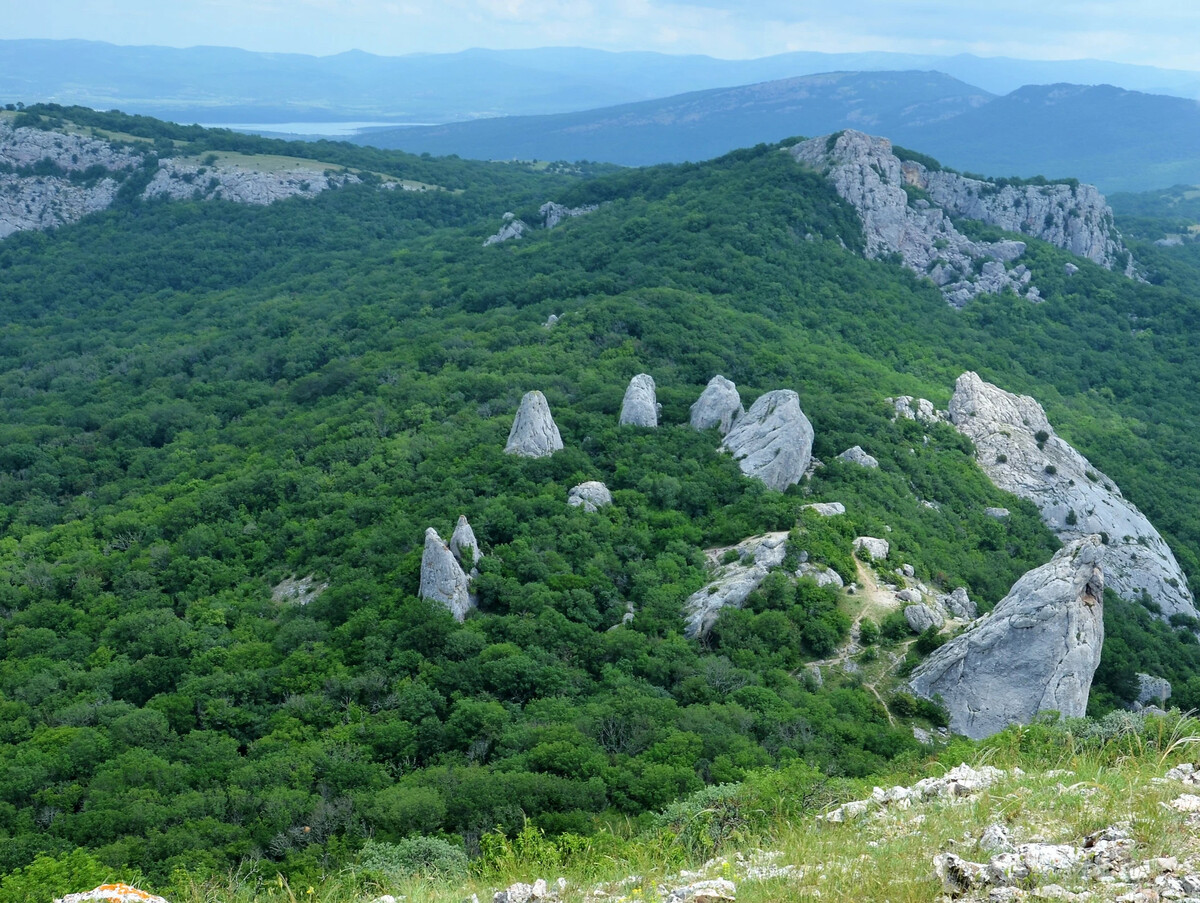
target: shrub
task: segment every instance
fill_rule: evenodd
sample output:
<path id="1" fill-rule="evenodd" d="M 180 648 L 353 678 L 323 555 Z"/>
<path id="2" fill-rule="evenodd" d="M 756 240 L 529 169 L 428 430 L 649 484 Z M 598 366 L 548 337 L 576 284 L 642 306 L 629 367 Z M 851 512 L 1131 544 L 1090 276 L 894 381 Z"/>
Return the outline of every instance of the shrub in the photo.
<path id="1" fill-rule="evenodd" d="M 394 843 L 368 841 L 359 853 L 359 865 L 365 873 L 384 881 L 394 881 L 415 876 L 460 879 L 466 876 L 469 861 L 464 850 L 440 838 L 419 835 Z"/>

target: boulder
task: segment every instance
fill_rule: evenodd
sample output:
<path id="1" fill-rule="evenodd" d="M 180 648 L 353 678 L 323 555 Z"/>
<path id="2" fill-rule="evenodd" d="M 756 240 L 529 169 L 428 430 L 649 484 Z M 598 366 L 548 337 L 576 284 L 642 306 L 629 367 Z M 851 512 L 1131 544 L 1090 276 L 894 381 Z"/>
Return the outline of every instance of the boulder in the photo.
<path id="1" fill-rule="evenodd" d="M 699 398 L 690 408 L 689 424 L 695 429 L 700 430 L 716 428 L 722 435 L 726 435 L 740 416 L 745 413 L 739 394 L 734 383 L 720 375 L 712 378 Z"/>
<path id="2" fill-rule="evenodd" d="M 99 886 L 90 891 L 70 894 L 55 899 L 54 903 L 168 903 L 164 898 L 154 895 L 127 884 L 117 882 Z"/>
<path id="3" fill-rule="evenodd" d="M 539 390 L 526 393 L 523 397 L 511 428 L 504 453 L 533 458 L 546 457 L 563 448 L 563 443 L 557 427 L 553 419 L 545 396 Z"/>
<path id="4" fill-rule="evenodd" d="M 853 547 L 856 552 L 860 552 L 864 551 L 869 555 L 872 560 L 879 561 L 887 558 L 890 552 L 890 545 L 886 540 L 872 537 L 856 537 L 853 542 Z"/>
<path id="5" fill-rule="evenodd" d="M 572 488 L 568 493 L 567 504 L 573 507 L 582 507 L 585 512 L 595 512 L 598 508 L 611 505 L 613 500 L 610 491 L 603 482 L 595 481 L 587 481 Z"/>
<path id="6" fill-rule="evenodd" d="M 1164 620 L 1174 614 L 1198 616 L 1186 578 L 1166 542 L 1139 509 L 1123 497 L 1115 483 L 1054 432 L 1041 406 L 1032 398 L 1009 393 L 968 372 L 959 377 L 949 407 L 950 422 L 976 445 L 978 464 L 997 487 L 1037 504 L 1043 519 L 1065 544 L 1094 533 L 1104 537 L 1103 565 L 1107 584 L 1125 599 L 1137 600 L 1145 591 L 1160 608 Z"/>
<path id="7" fill-rule="evenodd" d="M 658 406 L 656 400 L 655 382 L 651 376 L 643 373 L 632 377 L 625 393 L 621 408 L 619 420 L 619 425 L 630 425 L 651 428 L 656 428 L 658 424 Z"/>
<path id="8" fill-rule="evenodd" d="M 899 601 L 912 604 L 923 603 L 923 598 L 922 594 L 918 589 L 906 588 L 897 592 L 896 596 Z"/>
<path id="9" fill-rule="evenodd" d="M 1010 513 L 1009 509 L 1002 507 L 985 507 L 985 515 L 995 519 L 1004 519 L 1009 517 Z"/>
<path id="10" fill-rule="evenodd" d="M 827 503 L 812 503 L 801 506 L 801 510 L 810 510 L 819 515 L 825 517 L 840 515 L 845 514 L 846 509 L 843 503 L 837 502 L 831 502 Z"/>
<path id="11" fill-rule="evenodd" d="M 1139 672 L 1136 676 L 1138 680 L 1138 695 L 1136 701 L 1138 705 L 1154 704 L 1163 707 L 1172 694 L 1172 684 L 1166 679 Z"/>
<path id="12" fill-rule="evenodd" d="M 482 557 L 476 537 L 465 515 L 460 515 L 448 547 L 464 571 L 472 571 Z"/>
<path id="13" fill-rule="evenodd" d="M 857 445 L 844 451 L 836 457 L 845 462 L 856 464 L 865 468 L 876 469 L 880 466 L 877 459 L 864 451 L 861 447 Z"/>
<path id="14" fill-rule="evenodd" d="M 452 551 L 433 528 L 427 528 L 425 536 L 425 543 L 422 559 L 419 592 L 421 598 L 436 602 L 446 607 L 458 622 L 464 621 L 466 613 L 476 606 L 470 594 L 468 578 Z"/>
<path id="15" fill-rule="evenodd" d="M 964 587 L 959 587 L 949 594 L 940 596 L 938 600 L 940 604 L 950 616 L 965 620 L 974 620 L 977 616 L 977 606 L 969 597 L 967 591 Z"/>
<path id="16" fill-rule="evenodd" d="M 504 213 L 505 222 L 499 231 L 486 239 L 482 245 L 486 247 L 514 239 L 520 239 L 529 228 L 526 224 L 511 213 Z"/>
<path id="17" fill-rule="evenodd" d="M 800 481 L 809 465 L 814 434 L 810 423 L 801 409 L 797 393 L 790 390 L 777 390 L 765 394 L 755 401 L 748 412 L 738 419 L 724 439 L 722 448 L 732 453 L 743 473 L 759 480 L 772 489 L 780 491 Z"/>
<path id="18" fill-rule="evenodd" d="M 994 610 L 934 652 L 914 672 L 910 682 L 914 692 L 928 699 L 940 695 L 949 713 L 951 730 L 974 739 L 987 737 L 1014 723 L 1028 724 L 1039 711 L 1054 710 L 1067 717 L 1083 717 L 1103 641 L 1102 607 L 1104 576 L 1101 566 L 1104 548 L 1098 536 L 1081 538 L 1058 551 L 1050 562 L 1023 575 Z"/>
<path id="19" fill-rule="evenodd" d="M 893 419 L 901 419 L 914 420 L 928 424 L 936 422 L 941 418 L 933 404 L 927 399 L 910 396 L 887 397 L 883 400 L 892 405 L 895 412 Z"/>
<path id="20" fill-rule="evenodd" d="M 910 628 L 917 634 L 923 633 L 931 627 L 941 629 L 945 622 L 943 616 L 933 608 L 923 603 L 907 605 L 904 609 L 904 616 Z"/>

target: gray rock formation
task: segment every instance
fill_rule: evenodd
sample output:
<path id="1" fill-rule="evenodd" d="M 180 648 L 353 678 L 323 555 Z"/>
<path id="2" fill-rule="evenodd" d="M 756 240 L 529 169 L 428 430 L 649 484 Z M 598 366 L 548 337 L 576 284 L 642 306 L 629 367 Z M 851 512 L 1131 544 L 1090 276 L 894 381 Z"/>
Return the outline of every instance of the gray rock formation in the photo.
<path id="1" fill-rule="evenodd" d="M 844 451 L 836 457 L 845 462 L 856 464 L 865 468 L 876 469 L 880 466 L 877 459 L 864 451 L 861 447 L 856 445 Z"/>
<path id="2" fill-rule="evenodd" d="M 843 503 L 837 502 L 831 502 L 827 503 L 812 503 L 801 506 L 801 510 L 810 510 L 819 515 L 825 517 L 841 515 L 846 513 L 846 509 Z"/>
<path id="3" fill-rule="evenodd" d="M 498 232 L 489 237 L 482 244 L 486 247 L 514 239 L 520 239 L 529 227 L 521 220 L 516 218 L 510 211 L 503 215 L 504 224 Z"/>
<path id="4" fill-rule="evenodd" d="M 598 209 L 598 205 L 585 205 L 580 207 L 572 208 L 553 202 L 548 202 L 539 207 L 539 214 L 542 218 L 544 228 L 550 230 L 554 228 L 565 219 L 588 214 Z"/>
<path id="5" fill-rule="evenodd" d="M 712 378 L 699 398 L 690 408 L 689 424 L 695 429 L 700 430 L 715 428 L 723 435 L 727 434 L 739 417 L 745 413 L 739 394 L 734 383 L 720 375 Z"/>
<path id="6" fill-rule="evenodd" d="M 464 515 L 460 515 L 448 547 L 464 571 L 473 572 L 479 561 L 483 556 L 472 528 Z"/>
<path id="7" fill-rule="evenodd" d="M 976 603 L 969 598 L 967 591 L 964 587 L 959 587 L 949 594 L 938 596 L 938 602 L 949 616 L 967 621 L 974 620 L 978 615 Z"/>
<path id="8" fill-rule="evenodd" d="M 789 149 L 794 158 L 828 176 L 840 196 L 855 207 L 863 224 L 867 257 L 874 259 L 898 253 L 909 268 L 932 279 L 952 305 L 961 306 L 978 294 L 997 293 L 1007 289 L 1036 301 L 1041 297 L 1030 283 L 1031 274 L 1024 265 L 1014 263 L 1025 251 L 1025 243 L 1012 240 L 992 242 L 970 240 L 955 228 L 950 216 L 978 219 L 1005 229 L 1038 237 L 1111 268 L 1119 263 L 1132 273 L 1132 262 L 1116 234 L 1111 211 L 1095 187 L 1085 185 L 1003 186 L 950 173 L 931 171 L 919 163 L 899 160 L 888 140 L 849 129 L 839 135 L 811 139 Z M 915 195 L 911 200 L 906 185 Z"/>
<path id="9" fill-rule="evenodd" d="M 707 634 L 724 607 L 740 608 L 748 597 L 763 581 L 771 569 L 781 565 L 785 556 L 788 532 L 782 531 L 749 538 L 733 548 L 738 558 L 726 564 L 721 561 L 727 550 L 714 550 L 721 556 L 715 559 L 710 558 L 713 579 L 704 587 L 689 597 L 684 604 L 685 634 L 693 639 Z"/>
<path id="10" fill-rule="evenodd" d="M 612 497 L 610 491 L 603 482 L 595 481 L 587 481 L 572 488 L 568 493 L 567 504 L 574 507 L 582 507 L 585 512 L 594 512 L 601 507 L 612 505 Z"/>
<path id="11" fill-rule="evenodd" d="M 559 321 L 559 316 L 555 314 L 550 314 L 547 319 L 543 324 L 543 328 L 549 329 L 554 327 Z"/>
<path id="12" fill-rule="evenodd" d="M 935 609 L 923 603 L 907 605 L 903 611 L 905 618 L 909 626 L 915 633 L 920 634 L 931 627 L 935 627 L 940 630 L 944 626 L 945 620 L 943 615 Z"/>
<path id="13" fill-rule="evenodd" d="M 419 592 L 421 598 L 436 602 L 446 607 L 459 622 L 463 621 L 466 615 L 475 605 L 470 595 L 468 578 L 452 551 L 433 528 L 427 528 L 425 536 L 425 543 L 422 559 Z"/>
<path id="14" fill-rule="evenodd" d="M 790 390 L 779 390 L 765 393 L 753 404 L 748 412 L 738 419 L 723 441 L 722 448 L 732 453 L 743 473 L 760 480 L 770 488 L 781 491 L 800 481 L 809 465 L 814 434 L 810 423 L 801 409 L 797 393 Z"/>
<path id="15" fill-rule="evenodd" d="M 983 381 L 976 373 L 968 372 L 959 377 L 949 408 L 950 422 L 975 443 L 979 465 L 998 487 L 1037 504 L 1044 521 L 1065 543 L 1089 534 L 1105 535 L 1104 567 L 1107 584 L 1125 599 L 1137 600 L 1144 590 L 1161 608 L 1164 619 L 1175 613 L 1198 616 L 1187 580 L 1167 544 L 1143 514 L 1123 496 L 1115 484 L 1072 447 L 1056 435 L 1040 405 L 1030 397 L 1011 394 Z"/>
<path id="16" fill-rule="evenodd" d="M 856 537 L 853 542 L 853 547 L 856 551 L 864 551 L 869 555 L 872 560 L 879 561 L 886 559 L 890 552 L 890 545 L 886 540 L 872 537 Z"/>
<path id="17" fill-rule="evenodd" d="M 1166 701 L 1172 696 L 1172 684 L 1166 679 L 1139 672 L 1136 676 L 1138 680 L 1138 694 L 1135 702 L 1141 706 L 1150 705 L 1165 706 Z"/>
<path id="18" fill-rule="evenodd" d="M 557 427 L 553 419 L 545 396 L 539 390 L 526 393 L 523 397 L 513 423 L 504 451 L 508 454 L 537 458 L 546 457 L 563 448 L 563 443 Z"/>
<path id="19" fill-rule="evenodd" d="M 1054 710 L 1068 717 L 1081 717 L 1085 712 L 1092 678 L 1098 664 L 1103 640 L 1102 606 L 1104 575 L 1101 566 L 1104 548 L 1097 536 L 1081 538 L 1060 550 L 1050 562 L 1023 575 L 993 610 L 929 656 L 914 672 L 910 682 L 914 692 L 929 699 L 940 694 L 950 714 L 950 729 L 974 739 L 984 738 L 1014 723 L 1028 723 L 1039 711 Z"/>
<path id="20" fill-rule="evenodd" d="M 1009 509 L 1002 507 L 987 507 L 985 510 L 985 514 L 989 517 L 996 519 L 1004 519 L 1009 517 L 1010 513 Z"/>
<path id="21" fill-rule="evenodd" d="M 796 569 L 795 576 L 809 578 L 815 581 L 818 586 L 832 586 L 839 589 L 844 588 L 845 584 L 841 576 L 831 568 L 806 561 Z"/>
<path id="22" fill-rule="evenodd" d="M 928 399 L 903 396 L 884 398 L 885 402 L 893 405 L 895 412 L 893 419 L 901 419 L 914 420 L 929 424 L 936 422 L 943 418 Z"/>
<path id="23" fill-rule="evenodd" d="M 651 428 L 656 428 L 658 424 L 658 408 L 655 383 L 651 376 L 643 373 L 633 376 L 624 395 L 619 418 L 619 425 L 630 425 Z"/>
<path id="24" fill-rule="evenodd" d="M 15 127 L 0 119 L 0 164 L 15 171 L 0 174 L 0 238 L 25 229 L 45 229 L 76 221 L 87 214 L 108 208 L 115 200 L 121 176 L 145 164 L 149 143 L 118 147 L 103 139 L 57 131 Z M 232 162 L 227 157 L 209 165 L 190 158 L 163 158 L 141 196 L 180 199 L 210 199 L 218 197 L 241 203 L 267 204 L 286 197 L 315 194 L 328 189 L 362 181 L 357 175 L 344 171 L 331 173 L 327 165 L 316 161 L 270 172 Z M 26 170 L 48 159 L 64 173 L 79 172 L 100 166 L 110 174 L 76 184 L 64 175 L 36 175 Z"/>

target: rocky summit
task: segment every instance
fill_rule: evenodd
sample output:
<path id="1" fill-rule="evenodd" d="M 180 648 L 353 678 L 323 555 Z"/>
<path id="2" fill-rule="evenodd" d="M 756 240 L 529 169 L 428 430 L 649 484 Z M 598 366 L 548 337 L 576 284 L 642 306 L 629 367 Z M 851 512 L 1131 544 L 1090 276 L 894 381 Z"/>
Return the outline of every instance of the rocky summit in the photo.
<path id="1" fill-rule="evenodd" d="M 715 428 L 723 435 L 727 434 L 739 417 L 745 413 L 736 385 L 731 381 L 720 375 L 716 375 L 709 382 L 700 397 L 690 408 L 689 424 L 695 429 L 700 430 Z"/>
<path id="2" fill-rule="evenodd" d="M 1132 274 L 1132 259 L 1121 242 L 1105 199 L 1093 186 L 1068 183 L 1041 185 L 1002 185 L 929 168 L 918 162 L 900 159 L 887 139 L 848 129 L 842 133 L 811 139 L 789 149 L 794 158 L 829 177 L 839 195 L 855 208 L 863 224 L 867 256 L 873 259 L 899 254 L 906 266 L 936 283 L 952 306 L 961 306 L 977 295 L 1010 290 L 1033 301 L 1042 299 L 1027 267 L 1017 262 L 1027 247 L 1019 240 L 975 241 L 962 234 L 951 221 L 953 217 L 969 218 L 1045 240 L 1111 269 L 1117 266 Z"/>
<path id="3" fill-rule="evenodd" d="M 936 650 L 912 673 L 911 688 L 925 698 L 941 697 L 949 713 L 951 730 L 977 740 L 1015 723 L 1028 724 L 1039 711 L 1054 710 L 1068 717 L 1084 716 L 1092 679 L 1099 662 L 1104 633 L 1102 613 L 1104 574 L 1101 566 L 1104 548 L 1097 535 L 1077 539 L 1057 552 L 1050 562 L 1023 575 L 992 612 L 972 624 L 965 632 Z"/>
<path id="4" fill-rule="evenodd" d="M 534 390 L 524 395 L 514 419 L 504 451 L 508 454 L 535 458 L 546 457 L 563 448 L 561 436 L 551 414 L 548 403 L 542 392 Z"/>
<path id="5" fill-rule="evenodd" d="M 1105 576 L 1108 585 L 1124 598 L 1135 600 L 1147 593 L 1166 618 L 1175 613 L 1195 617 L 1197 613 L 1187 579 L 1169 547 L 1151 523 L 1134 504 L 1124 498 L 1115 483 L 1054 432 L 1041 406 L 1031 397 L 1012 394 L 982 380 L 975 372 L 967 372 L 958 378 L 949 406 L 949 419 L 957 429 L 974 442 L 980 467 L 998 487 L 1036 504 L 1045 522 L 1066 543 L 1090 534 L 1102 535 Z"/>
<path id="6" fill-rule="evenodd" d="M 800 480 L 809 466 L 814 435 L 813 428 L 801 409 L 797 393 L 790 390 L 777 390 L 763 394 L 744 416 L 740 417 L 726 436 L 721 447 L 732 453 L 743 473 L 761 481 L 770 488 L 781 491 Z"/>
<path id="7" fill-rule="evenodd" d="M 619 417 L 619 424 L 653 428 L 658 426 L 658 405 L 656 399 L 656 388 L 653 377 L 642 372 L 631 379 L 623 399 Z"/>

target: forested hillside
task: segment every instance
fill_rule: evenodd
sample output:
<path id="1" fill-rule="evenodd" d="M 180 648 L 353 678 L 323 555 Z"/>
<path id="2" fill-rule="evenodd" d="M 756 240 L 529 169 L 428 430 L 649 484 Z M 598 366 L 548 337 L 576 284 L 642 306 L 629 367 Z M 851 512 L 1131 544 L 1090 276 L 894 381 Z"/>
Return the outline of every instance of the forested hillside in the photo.
<path id="1" fill-rule="evenodd" d="M 1140 284 L 1031 239 L 1026 257 L 1047 302 L 988 296 L 954 311 L 934 286 L 890 262 L 862 260 L 859 221 L 825 181 L 770 145 L 737 152 L 712 163 L 597 174 L 471 164 L 325 145 L 319 156 L 455 189 L 390 193 L 368 183 L 257 208 L 222 202 L 131 202 L 53 232 L 17 234 L 0 243 L 0 637 L 0 875 L 46 854 L 166 880 L 175 869 L 223 871 L 244 861 L 303 880 L 352 862 L 364 841 L 440 835 L 472 853 L 527 824 L 565 838 L 636 833 L 654 811 L 695 790 L 794 761 L 828 774 L 860 776 L 924 754 L 907 721 L 937 727 L 941 713 L 901 695 L 890 702 L 852 673 L 819 686 L 803 667 L 837 649 L 859 602 L 814 584 L 770 582 L 701 643 L 683 638 L 682 600 L 705 583 L 703 551 L 775 529 L 853 580 L 852 538 L 887 535 L 893 550 L 880 573 L 908 564 L 933 587 L 965 587 L 986 608 L 1057 547 L 1032 506 L 996 490 L 972 461 L 970 443 L 948 426 L 895 419 L 885 396 L 917 394 L 943 405 L 963 369 L 1042 400 L 1059 430 L 1117 482 L 1164 534 L 1192 581 L 1200 575 L 1200 465 L 1195 456 L 1199 368 L 1193 250 L 1134 245 L 1151 281 Z M 736 381 L 746 402 L 777 387 L 798 391 L 823 468 L 782 494 L 744 477 L 711 432 L 690 430 L 687 409 L 717 372 Z M 1120 644 L 1103 662 L 1097 710 L 1128 701 L 1137 669 L 1171 677 L 1181 706 L 1200 704 L 1195 638 L 1129 601 Z M 478 612 L 462 623 L 416 596 L 424 529 L 447 533 L 465 513 L 483 545 Z M 566 447 L 542 461 L 503 455 L 504 440 L 523 392 L 545 392 Z M 617 410 L 631 375 L 652 373 L 663 409 L 660 429 L 618 428 Z M 596 212 L 484 248 L 506 210 L 531 223 L 549 199 Z M 614 490 L 614 506 L 591 514 L 565 505 L 568 487 L 595 478 Z M 311 577 L 326 589 L 304 606 L 272 590 L 287 579 Z M 864 660 L 900 652 L 911 637 L 886 625 Z M 877 472 L 835 459 L 856 443 L 880 459 Z M 827 520 L 799 511 L 809 501 L 842 501 L 847 515 Z M 242 152 L 302 153 L 304 148 L 251 139 Z"/>

